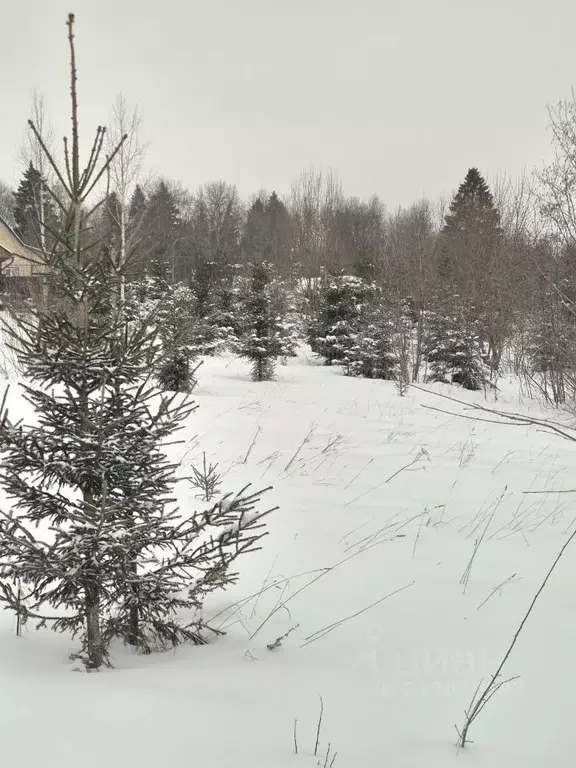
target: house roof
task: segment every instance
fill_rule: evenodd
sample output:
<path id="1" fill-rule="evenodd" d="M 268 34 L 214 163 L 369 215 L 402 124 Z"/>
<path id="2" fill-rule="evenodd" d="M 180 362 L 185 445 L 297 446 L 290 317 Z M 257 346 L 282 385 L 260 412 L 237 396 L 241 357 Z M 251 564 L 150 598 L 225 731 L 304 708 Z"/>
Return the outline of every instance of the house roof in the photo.
<path id="1" fill-rule="evenodd" d="M 26 245 L 18 236 L 6 221 L 0 215 L 0 249 L 6 252 L 12 256 L 21 258 L 33 264 L 42 264 L 43 262 L 40 252 L 38 250 Z"/>

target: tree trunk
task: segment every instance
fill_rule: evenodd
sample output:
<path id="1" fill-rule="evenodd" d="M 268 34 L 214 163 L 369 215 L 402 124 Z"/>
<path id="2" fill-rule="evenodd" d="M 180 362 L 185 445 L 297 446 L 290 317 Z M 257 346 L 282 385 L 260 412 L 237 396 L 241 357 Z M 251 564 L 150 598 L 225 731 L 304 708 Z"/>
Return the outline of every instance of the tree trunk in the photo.
<path id="1" fill-rule="evenodd" d="M 128 553 L 125 576 L 126 582 L 126 600 L 128 604 L 128 625 L 125 640 L 129 645 L 135 646 L 139 646 L 141 641 L 140 630 L 140 621 L 138 601 L 138 588 L 136 580 L 138 575 L 136 562 L 137 552 L 132 551 Z M 132 527 L 132 521 L 130 521 L 127 527 Z"/>
<path id="2" fill-rule="evenodd" d="M 120 282 L 120 303 L 123 308 L 125 300 L 125 284 L 126 280 L 125 273 L 126 251 L 126 230 L 125 203 L 122 199 L 120 210 L 120 249 L 119 260 Z"/>
<path id="3" fill-rule="evenodd" d="M 90 669 L 98 669 L 103 665 L 104 652 L 100 624 L 100 615 L 99 592 L 98 588 L 95 584 L 90 584 L 85 587 L 86 640 L 87 650 L 87 667 Z"/>
<path id="4" fill-rule="evenodd" d="M 137 606 L 130 606 L 128 634 L 126 637 L 126 642 L 130 645 L 136 647 L 140 646 L 140 629 L 139 612 Z"/>
<path id="5" fill-rule="evenodd" d="M 424 331 L 425 315 L 424 304 L 418 309 L 418 315 L 416 337 L 416 347 L 412 375 L 412 381 L 418 381 L 422 363 L 424 339 Z"/>

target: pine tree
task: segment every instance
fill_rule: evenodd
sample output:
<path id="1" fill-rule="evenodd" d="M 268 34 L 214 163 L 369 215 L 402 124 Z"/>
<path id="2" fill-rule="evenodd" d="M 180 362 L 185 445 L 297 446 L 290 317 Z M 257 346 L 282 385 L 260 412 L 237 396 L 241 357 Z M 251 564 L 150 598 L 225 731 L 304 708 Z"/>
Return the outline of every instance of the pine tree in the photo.
<path id="1" fill-rule="evenodd" d="M 197 322 L 194 312 L 194 295 L 191 289 L 183 283 L 170 284 L 157 278 L 147 277 L 130 284 L 127 294 L 126 310 L 130 317 L 155 328 L 159 347 L 154 372 L 159 385 L 163 391 L 178 392 L 191 392 L 197 383 L 191 365 L 202 351 L 197 339 Z"/>
<path id="2" fill-rule="evenodd" d="M 371 306 L 361 319 L 358 331 L 344 360 L 345 372 L 349 375 L 378 379 L 391 380 L 397 378 L 399 358 L 395 346 L 395 337 L 396 325 L 392 310 L 381 301 Z"/>
<path id="3" fill-rule="evenodd" d="M 131 223 L 137 222 L 141 219 L 145 212 L 147 207 L 147 203 L 146 196 L 140 185 L 136 185 L 130 201 L 129 210 L 129 219 Z"/>
<path id="4" fill-rule="evenodd" d="M 214 262 L 201 261 L 194 271 L 190 287 L 192 292 L 194 345 L 199 355 L 214 355 L 221 347 L 223 342 L 217 319 L 217 304 L 219 283 L 221 278 L 219 266 Z"/>
<path id="5" fill-rule="evenodd" d="M 273 270 L 271 265 L 263 262 L 259 262 L 250 266 L 249 274 L 246 286 L 246 295 L 241 305 L 242 314 L 244 318 L 241 337 L 238 346 L 238 354 L 252 362 L 252 376 L 255 381 L 267 381 L 272 379 L 277 359 L 285 353 L 280 322 L 279 309 L 273 285 Z"/>
<path id="6" fill-rule="evenodd" d="M 0 421 L 0 442 L 4 452 L 0 478 L 13 509 L 0 517 L 0 597 L 20 618 L 81 634 L 86 668 L 97 669 L 105 662 L 110 641 L 118 636 L 146 651 L 169 642 L 204 642 L 201 609 L 204 594 L 236 580 L 231 566 L 240 554 L 254 550 L 262 536 L 263 512 L 258 511 L 259 495 L 244 490 L 235 495 L 227 495 L 204 512 L 180 515 L 173 500 L 177 466 L 167 459 L 161 447 L 175 434 L 195 405 L 180 395 L 160 396 L 150 379 L 159 351 L 155 330 L 128 314 L 120 297 L 119 276 L 89 231 L 96 207 L 87 208 L 87 198 L 115 155 L 99 166 L 104 128 L 98 128 L 87 169 L 80 168 L 73 25 L 75 16 L 69 14 L 68 33 L 71 57 L 72 138 L 66 149 L 66 174 L 49 158 L 66 196 L 59 202 L 67 212 L 64 228 L 49 262 L 53 301 L 31 306 L 29 315 L 13 314 L 3 325 L 16 348 L 27 381 L 22 390 L 38 416 L 33 424 L 11 421 L 3 403 Z M 178 618 L 178 609 L 194 612 L 185 624 Z"/>
<path id="7" fill-rule="evenodd" d="M 274 191 L 266 201 L 265 212 L 267 223 L 268 241 L 267 260 L 274 264 L 277 272 L 285 277 L 289 277 L 293 269 L 292 230 L 290 215 L 286 207 Z"/>
<path id="8" fill-rule="evenodd" d="M 246 324 L 246 318 L 243 307 L 245 299 L 249 294 L 249 281 L 239 264 L 234 267 L 229 266 L 224 268 L 224 275 L 218 283 L 210 321 L 217 330 L 219 344 L 219 348 L 228 348 L 234 352 L 243 334 Z"/>
<path id="9" fill-rule="evenodd" d="M 472 305 L 458 296 L 454 295 L 438 302 L 436 309 L 428 314 L 425 350 L 429 369 L 428 380 L 441 382 L 456 383 L 469 390 L 477 390 L 481 388 L 483 380 L 482 351 L 477 313 Z"/>
<path id="10" fill-rule="evenodd" d="M 239 309 L 240 300 L 238 291 L 234 286 L 233 270 L 221 262 L 209 261 L 201 261 L 194 272 L 191 287 L 193 295 L 193 327 L 194 345 L 199 355 L 213 355 L 226 348 L 233 347 L 239 336 L 241 321 Z"/>
<path id="11" fill-rule="evenodd" d="M 450 212 L 445 219 L 444 233 L 470 231 L 474 234 L 484 234 L 492 236 L 495 230 L 499 229 L 499 215 L 494 205 L 493 197 L 486 182 L 476 168 L 471 168 L 467 173 L 464 181 L 460 186 L 450 206 Z"/>
<path id="12" fill-rule="evenodd" d="M 445 218 L 445 225 L 442 232 L 440 274 L 445 285 L 455 285 L 461 290 L 466 288 L 469 296 L 471 291 L 477 292 L 477 286 L 484 282 L 484 278 L 490 271 L 496 254 L 496 250 L 501 234 L 499 213 L 495 207 L 493 198 L 487 184 L 476 168 L 471 168 L 459 188 L 450 205 L 449 213 Z"/>
<path id="13" fill-rule="evenodd" d="M 47 249 L 46 239 L 51 240 L 50 232 L 54 232 L 56 225 L 53 203 L 47 192 L 46 180 L 42 178 L 41 174 L 30 162 L 14 195 L 14 210 L 15 232 L 26 243 L 34 247 Z"/>
<path id="14" fill-rule="evenodd" d="M 269 233 L 267 216 L 264 204 L 260 198 L 257 198 L 249 209 L 244 229 L 243 242 L 243 249 L 249 261 L 262 261 L 267 260 L 269 245 Z"/>
<path id="15" fill-rule="evenodd" d="M 370 288 L 361 279 L 342 276 L 328 276 L 323 278 L 318 289 L 315 311 L 309 328 L 308 337 L 312 351 L 324 358 L 325 365 L 340 363 L 346 359 L 356 336 L 362 311 L 369 298 Z"/>
<path id="16" fill-rule="evenodd" d="M 287 357 L 296 357 L 296 351 L 303 338 L 303 322 L 297 296 L 293 289 L 293 283 L 287 278 L 280 276 L 274 265 L 268 262 L 266 266 L 269 276 L 268 292 L 270 303 L 274 313 L 274 320 L 280 345 L 280 351 L 279 355 L 284 365 L 287 361 Z M 241 300 L 238 304 L 240 314 L 243 312 L 243 304 Z"/>
<path id="17" fill-rule="evenodd" d="M 175 255 L 174 250 L 181 221 L 179 211 L 175 200 L 166 183 L 162 180 L 150 198 L 143 219 L 143 238 L 148 250 L 149 272 L 152 277 L 169 283 L 173 278 L 173 270 Z"/>
<path id="18" fill-rule="evenodd" d="M 183 284 L 165 285 L 165 291 L 159 302 L 159 307 L 156 317 L 162 349 L 162 356 L 158 373 L 158 381 L 163 390 L 178 392 L 190 392 L 197 383 L 191 365 L 198 355 L 200 341 L 197 336 L 194 314 L 194 297 L 192 291 Z"/>
<path id="19" fill-rule="evenodd" d="M 248 212 L 242 242 L 244 253 L 249 261 L 264 261 L 274 265 L 276 273 L 285 277 L 289 275 L 292 267 L 291 234 L 291 225 L 289 212 L 274 191 L 266 200 L 257 197 Z"/>
<path id="20" fill-rule="evenodd" d="M 130 263 L 130 270 L 126 272 L 127 281 L 141 279 L 149 267 L 150 255 L 153 246 L 149 239 L 149 232 L 145 227 L 147 207 L 147 198 L 141 186 L 137 183 L 128 204 L 120 217 L 124 227 L 124 236 L 123 240 L 124 252 Z"/>

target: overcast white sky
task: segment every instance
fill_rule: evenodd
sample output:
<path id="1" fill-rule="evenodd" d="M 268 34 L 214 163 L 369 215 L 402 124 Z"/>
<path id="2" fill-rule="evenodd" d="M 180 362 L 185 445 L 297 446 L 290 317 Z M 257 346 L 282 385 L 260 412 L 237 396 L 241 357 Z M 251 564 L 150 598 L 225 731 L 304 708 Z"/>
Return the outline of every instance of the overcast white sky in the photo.
<path id="1" fill-rule="evenodd" d="M 68 129 L 66 15 L 75 11 L 81 94 L 81 126 L 85 144 L 98 122 L 105 122 L 117 92 L 144 113 L 143 135 L 150 143 L 147 163 L 153 172 L 178 180 L 193 190 L 202 182 L 221 178 L 237 184 L 244 197 L 262 187 L 284 193 L 302 169 L 312 164 L 338 169 L 347 193 L 364 196 L 377 192 L 389 208 L 453 191 L 471 165 L 489 175 L 535 167 L 550 155 L 546 105 L 568 95 L 576 77 L 576 0 L 115 0 L 24 0 L 2 4 L 0 39 L 1 105 L 0 124 L 0 178 L 11 184 L 19 179 L 18 152 L 34 86 L 43 92 L 58 136 Z"/>

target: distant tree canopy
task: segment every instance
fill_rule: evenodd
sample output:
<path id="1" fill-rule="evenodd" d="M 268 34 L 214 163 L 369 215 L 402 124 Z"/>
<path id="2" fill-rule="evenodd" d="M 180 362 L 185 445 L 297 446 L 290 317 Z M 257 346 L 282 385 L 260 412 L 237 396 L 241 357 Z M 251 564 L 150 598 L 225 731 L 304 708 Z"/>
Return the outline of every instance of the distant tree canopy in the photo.
<path id="1" fill-rule="evenodd" d="M 264 199 L 257 198 L 250 208 L 248 212 L 242 240 L 242 246 L 245 257 L 249 261 L 265 261 L 274 265 L 277 270 L 282 271 L 289 270 L 292 260 L 291 237 L 291 219 L 287 209 L 274 191 L 269 197 Z"/>

